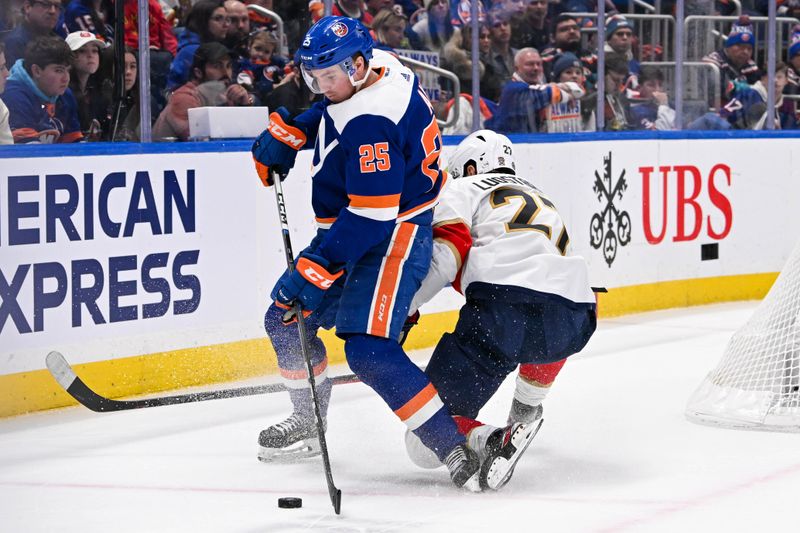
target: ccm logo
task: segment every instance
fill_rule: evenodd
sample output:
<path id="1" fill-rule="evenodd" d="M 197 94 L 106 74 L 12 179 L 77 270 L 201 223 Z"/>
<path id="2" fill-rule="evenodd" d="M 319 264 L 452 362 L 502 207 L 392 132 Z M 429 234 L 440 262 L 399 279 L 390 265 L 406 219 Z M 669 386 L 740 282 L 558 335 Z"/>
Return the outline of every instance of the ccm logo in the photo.
<path id="1" fill-rule="evenodd" d="M 326 277 L 315 270 L 311 267 L 309 267 L 304 270 L 304 276 L 310 281 L 316 285 L 321 288 L 328 289 L 333 284 L 334 280 Z"/>
<path id="2" fill-rule="evenodd" d="M 386 306 L 388 298 L 384 293 L 381 297 L 381 299 L 379 307 L 378 318 L 379 322 L 384 322 L 384 317 L 386 309 Z"/>
<path id="3" fill-rule="evenodd" d="M 305 139 L 298 137 L 291 133 L 283 127 L 273 121 L 270 124 L 268 128 L 273 137 L 289 145 L 298 149 L 305 143 Z"/>

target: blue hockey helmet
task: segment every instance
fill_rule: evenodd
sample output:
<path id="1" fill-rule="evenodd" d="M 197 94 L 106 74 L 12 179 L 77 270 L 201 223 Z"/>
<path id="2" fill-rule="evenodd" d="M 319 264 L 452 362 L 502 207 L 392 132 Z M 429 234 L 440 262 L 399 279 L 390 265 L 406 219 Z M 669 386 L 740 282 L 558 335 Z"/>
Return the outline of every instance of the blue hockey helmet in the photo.
<path id="1" fill-rule="evenodd" d="M 360 85 L 365 79 L 358 82 L 352 78 L 356 71 L 353 62 L 353 56 L 360 53 L 367 62 L 372 58 L 373 40 L 367 29 L 357 20 L 348 17 L 330 16 L 321 19 L 308 30 L 298 51 L 301 70 L 308 86 L 315 93 L 321 92 L 314 78 L 308 71 L 339 65 L 348 75 L 354 86 Z"/>

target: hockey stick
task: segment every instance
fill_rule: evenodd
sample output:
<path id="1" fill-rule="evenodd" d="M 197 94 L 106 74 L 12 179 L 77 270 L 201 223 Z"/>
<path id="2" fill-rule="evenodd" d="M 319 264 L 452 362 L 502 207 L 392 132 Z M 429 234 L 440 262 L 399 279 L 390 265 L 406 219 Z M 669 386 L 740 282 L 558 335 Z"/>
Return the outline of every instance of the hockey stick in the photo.
<path id="1" fill-rule="evenodd" d="M 336 514 L 340 514 L 341 502 L 341 490 L 336 487 L 333 480 L 325 434 L 325 429 L 320 410 L 319 401 L 310 353 L 304 314 L 299 303 L 294 302 L 294 310 L 297 320 L 302 353 L 306 366 L 314 410 L 318 435 L 329 494 L 333 506 Z M 292 272 L 295 267 L 289 227 L 281 181 L 286 175 L 279 175 L 270 169 L 275 189 L 275 193 L 288 271 Z"/>
<path id="2" fill-rule="evenodd" d="M 281 392 L 288 390 L 283 384 L 279 383 L 183 394 L 136 400 L 114 400 L 101 395 L 93 390 L 78 376 L 62 354 L 56 351 L 51 351 L 46 358 L 46 366 L 61 387 L 82 405 L 95 412 L 111 412 L 189 403 L 220 399 L 249 396 L 268 393 Z M 354 373 L 330 378 L 334 385 L 361 382 Z"/>

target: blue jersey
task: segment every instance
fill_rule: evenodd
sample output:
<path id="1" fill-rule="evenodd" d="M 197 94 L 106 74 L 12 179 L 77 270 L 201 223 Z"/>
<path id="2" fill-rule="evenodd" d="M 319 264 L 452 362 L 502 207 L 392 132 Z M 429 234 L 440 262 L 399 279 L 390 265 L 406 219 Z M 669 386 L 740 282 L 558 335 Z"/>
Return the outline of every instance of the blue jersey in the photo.
<path id="1" fill-rule="evenodd" d="M 523 81 L 516 74 L 503 87 L 497 111 L 484 125 L 489 129 L 506 133 L 530 133 L 540 131 L 542 123 L 541 110 L 552 104 L 559 103 L 561 99 L 560 92 L 551 85 L 531 85 Z"/>
<path id="2" fill-rule="evenodd" d="M 107 42 L 113 41 L 114 35 L 113 25 L 104 23 L 99 17 L 93 17 L 92 14 L 94 9 L 92 0 L 72 0 L 67 6 L 62 15 L 62 24 L 69 32 L 86 31 L 93 33 L 99 38 Z"/>
<path id="3" fill-rule="evenodd" d="M 69 89 L 57 99 L 56 103 L 44 103 L 33 94 L 21 87 L 19 83 L 10 81 L 4 94 L 3 99 L 10 111 L 9 125 L 16 144 L 36 142 L 46 144 L 75 142 L 82 138 L 77 112 L 77 102 Z"/>
<path id="4" fill-rule="evenodd" d="M 357 92 L 350 98 L 340 103 L 328 104 L 324 109 L 317 133 L 312 166 L 313 189 L 312 204 L 318 225 L 322 228 L 330 228 L 315 252 L 334 263 L 351 263 L 357 261 L 372 247 L 380 243 L 389 236 L 398 222 L 407 221 L 421 225 L 430 225 L 433 209 L 446 176 L 438 165 L 442 144 L 441 135 L 431 105 L 413 73 L 398 62 L 377 70 L 378 80 Z"/>

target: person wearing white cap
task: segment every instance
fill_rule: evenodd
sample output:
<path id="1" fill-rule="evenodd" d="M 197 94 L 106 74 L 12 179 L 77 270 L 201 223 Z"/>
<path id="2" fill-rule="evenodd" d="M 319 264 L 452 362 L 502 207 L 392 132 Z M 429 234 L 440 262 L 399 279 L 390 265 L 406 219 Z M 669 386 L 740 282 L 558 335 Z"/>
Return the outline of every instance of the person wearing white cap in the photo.
<path id="1" fill-rule="evenodd" d="M 72 69 L 70 83 L 70 87 L 78 103 L 78 112 L 81 130 L 88 141 L 97 141 L 102 139 L 104 132 L 108 130 L 110 102 L 108 96 L 103 94 L 102 85 L 103 80 L 95 76 L 100 66 L 100 51 L 108 45 L 93 33 L 86 31 L 77 31 L 69 34 L 65 39 L 73 54 Z"/>

